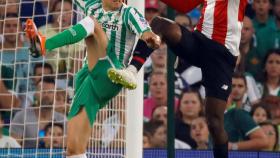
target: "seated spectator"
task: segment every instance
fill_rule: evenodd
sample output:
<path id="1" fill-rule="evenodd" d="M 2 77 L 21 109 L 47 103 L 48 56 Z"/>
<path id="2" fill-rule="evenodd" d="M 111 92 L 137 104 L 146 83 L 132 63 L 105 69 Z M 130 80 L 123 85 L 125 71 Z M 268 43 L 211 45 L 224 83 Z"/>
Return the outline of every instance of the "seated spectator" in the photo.
<path id="1" fill-rule="evenodd" d="M 151 118 L 150 122 L 162 122 L 167 129 L 167 107 L 165 106 L 158 106 L 160 107 L 156 107 L 153 111 L 152 116 L 152 120 Z M 175 140 L 175 148 L 178 149 L 189 149 L 192 147 L 186 143 L 182 141 L 177 139 L 176 137 Z"/>
<path id="2" fill-rule="evenodd" d="M 150 142 L 151 148 L 165 148 L 167 145 L 167 135 L 166 131 L 167 127 L 163 122 L 159 121 L 150 121 L 150 122 L 146 124 L 146 131 L 149 133 L 150 137 Z M 175 149 L 191 149 L 191 147 L 187 144 L 177 139 L 176 138 L 174 143 Z"/>
<path id="3" fill-rule="evenodd" d="M 180 140 L 188 144 L 193 148 L 196 148 L 196 144 L 194 140 L 191 137 L 191 122 L 195 119 L 202 115 L 204 110 L 204 103 L 198 91 L 192 90 L 187 90 L 183 91 L 180 98 L 179 99 L 179 106 L 177 110 L 175 124 L 175 137 Z"/>
<path id="4" fill-rule="evenodd" d="M 144 100 L 144 117 L 147 119 L 151 119 L 152 115 L 152 112 L 155 107 L 162 106 L 167 106 L 167 78 L 166 73 L 160 72 L 154 72 L 150 75 L 149 86 L 149 90 L 151 94 L 152 95 L 148 98 Z M 177 99 L 175 97 L 175 107 L 177 107 L 178 103 Z"/>
<path id="5" fill-rule="evenodd" d="M 261 93 L 263 97 L 270 95 L 280 97 L 280 49 L 271 49 L 273 50 L 269 50 L 268 53 L 265 58 L 264 63 L 264 71 L 263 80 L 261 84 L 260 83 Z"/>
<path id="6" fill-rule="evenodd" d="M 280 97 L 272 96 L 266 96 L 263 100 L 264 104 L 268 106 L 269 109 L 271 114 L 271 119 L 273 123 L 279 125 L 279 133 L 280 131 Z"/>
<path id="7" fill-rule="evenodd" d="M 230 95 L 228 99 L 228 104 L 230 104 L 230 106 L 234 106 L 234 107 L 243 109 L 248 112 L 250 112 L 252 107 L 252 105 L 247 94 L 247 81 L 243 73 L 239 72 L 235 72 L 233 75 L 232 80 L 232 89 Z"/>
<path id="8" fill-rule="evenodd" d="M 18 97 L 9 91 L 6 87 L 3 81 L 1 79 L 0 82 L 0 109 L 6 109 L 11 110 L 12 108 L 16 108 L 20 106 L 21 102 Z"/>
<path id="9" fill-rule="evenodd" d="M 265 122 L 269 120 L 271 120 L 271 115 L 269 109 L 269 107 L 263 103 L 258 103 L 260 104 L 257 104 L 253 106 L 251 111 L 251 115 L 256 123 L 259 124 L 263 122 Z"/>
<path id="10" fill-rule="evenodd" d="M 15 139 L 9 136 L 7 136 L 3 135 L 2 131 L 4 124 L 4 123 L 2 119 L 1 112 L 0 114 L 0 148 L 8 148 L 6 149 L 13 148 L 19 148 L 21 147 Z"/>
<path id="11" fill-rule="evenodd" d="M 267 149 L 269 145 L 265 134 L 261 128 L 255 123 L 253 119 L 249 114 L 249 113 L 245 111 L 242 109 L 237 108 L 228 104 L 228 108 L 225 113 L 224 116 L 224 126 L 228 136 L 229 144 L 228 146 L 229 150 L 262 150 Z"/>
<path id="12" fill-rule="evenodd" d="M 16 114 L 11 122 L 11 135 L 15 138 L 21 143 L 24 148 L 29 148 L 38 147 L 39 142 L 37 142 L 39 133 L 43 130 L 48 123 L 53 121 L 54 122 L 65 123 L 65 116 L 52 110 L 54 109 L 54 99 L 55 79 L 48 77 L 44 77 L 37 85 L 37 92 L 35 95 L 35 99 L 32 105 L 21 111 Z"/>
<path id="13" fill-rule="evenodd" d="M 269 15 L 269 12 L 271 8 L 271 5 L 270 0 L 254 0 L 252 6 L 255 12 L 255 18 L 253 20 L 254 27 L 257 33 L 258 33 L 258 31 L 262 29 L 267 27 L 271 27 L 272 26 L 274 22 L 273 17 Z"/>
<path id="14" fill-rule="evenodd" d="M 50 123 L 46 125 L 44 129 L 45 135 L 43 139 L 43 143 L 41 147 L 44 148 L 63 148 L 63 147 L 64 129 L 63 124 L 59 123 Z"/>
<path id="15" fill-rule="evenodd" d="M 279 27 L 280 17 L 280 1 L 278 0 L 271 0 L 272 4 L 272 9 L 274 17 L 270 19 L 272 19 L 272 25 L 268 26 L 262 25 L 265 26 L 264 28 L 259 30 L 256 35 L 257 39 L 257 48 L 258 52 L 257 56 L 261 57 L 260 58 L 260 59 L 264 59 L 269 49 L 279 49 L 280 47 L 280 36 L 279 32 L 280 26 Z"/>
<path id="16" fill-rule="evenodd" d="M 167 107 L 165 106 L 158 106 L 157 108 L 156 106 L 154 110 L 153 108 L 152 117 L 151 121 L 159 121 L 163 122 L 167 127 Z"/>
<path id="17" fill-rule="evenodd" d="M 195 140 L 197 146 L 196 149 L 200 150 L 204 150 L 209 149 L 209 135 L 210 137 L 209 131 L 205 117 L 199 117 L 195 119 L 191 122 L 191 136 L 193 140 Z"/>
<path id="18" fill-rule="evenodd" d="M 269 143 L 269 147 L 264 150 L 271 151 L 279 151 L 279 147 L 278 144 L 279 146 L 278 140 L 279 142 L 279 136 L 277 128 L 277 126 L 268 121 L 264 122 L 263 122 L 259 124 L 260 126 L 263 130 L 267 137 L 267 139 Z"/>
<path id="19" fill-rule="evenodd" d="M 57 89 L 55 95 L 55 104 L 54 102 L 55 107 L 55 111 L 62 114 L 66 116 L 70 108 L 69 105 L 67 98 L 68 98 L 68 95 L 66 91 L 62 89 Z"/>
<path id="20" fill-rule="evenodd" d="M 146 62 L 144 78 L 144 97 L 146 98 L 151 94 L 147 93 L 149 92 L 149 85 L 148 81 L 151 77 L 151 73 L 156 72 L 167 73 L 167 46 L 166 44 L 162 44 L 159 49 L 155 50 L 151 55 L 150 57 L 151 61 L 149 66 L 149 62 Z M 188 87 L 188 85 L 184 79 L 182 78 L 180 74 L 175 71 L 175 76 L 174 80 L 175 84 L 175 93 L 176 97 L 179 97 L 181 93 L 182 90 Z"/>
<path id="21" fill-rule="evenodd" d="M 143 136 L 143 148 L 151 148 L 151 144 L 150 141 L 151 137 L 149 133 L 148 131 L 147 133 L 147 127 L 146 126 L 148 125 L 145 125 L 149 123 L 144 123 Z"/>
<path id="22" fill-rule="evenodd" d="M 156 16 L 159 16 L 160 15 L 159 11 L 159 7 L 158 0 L 145 0 L 145 19 L 150 23 L 152 19 Z"/>

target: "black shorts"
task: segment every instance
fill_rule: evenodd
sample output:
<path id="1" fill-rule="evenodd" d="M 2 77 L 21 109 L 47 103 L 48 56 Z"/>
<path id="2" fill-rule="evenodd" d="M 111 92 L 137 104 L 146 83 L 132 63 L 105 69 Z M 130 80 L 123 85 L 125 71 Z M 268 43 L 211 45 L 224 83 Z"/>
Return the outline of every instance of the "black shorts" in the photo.
<path id="1" fill-rule="evenodd" d="M 190 32 L 185 28 L 181 26 L 182 37 L 180 41 L 177 45 L 170 47 L 173 52 L 178 56 L 190 64 L 201 68 L 202 72 L 203 84 L 206 90 L 206 96 L 211 97 L 217 98 L 226 101 L 231 91 L 232 77 L 236 63 L 237 57 L 233 56 L 225 46 L 219 43 L 208 38 L 204 35 L 198 31 Z"/>

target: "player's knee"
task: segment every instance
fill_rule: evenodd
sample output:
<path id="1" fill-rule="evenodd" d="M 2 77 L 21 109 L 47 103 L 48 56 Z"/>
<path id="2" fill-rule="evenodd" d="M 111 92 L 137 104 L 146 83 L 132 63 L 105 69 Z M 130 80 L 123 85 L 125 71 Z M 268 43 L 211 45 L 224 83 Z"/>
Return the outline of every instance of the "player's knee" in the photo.
<path id="1" fill-rule="evenodd" d="M 80 143 L 76 142 L 77 143 L 74 142 L 72 143 L 67 145 L 67 151 L 66 152 L 68 153 L 65 153 L 69 156 L 74 155 L 79 155 L 85 153 L 85 149 L 78 145 Z"/>
<path id="2" fill-rule="evenodd" d="M 174 45 L 178 43 L 180 40 L 182 35 L 180 26 L 173 21 L 167 19 L 162 17 L 156 17 L 152 20 L 151 25 L 153 32 L 154 32 L 162 37 L 163 40 L 168 44 Z"/>
<path id="3" fill-rule="evenodd" d="M 221 129 L 222 131 L 224 126 L 223 124 L 223 120 L 221 116 L 215 115 L 208 115 L 207 117 L 206 115 L 208 127 L 211 134 L 213 134 L 217 133 L 217 134 L 221 132 Z"/>

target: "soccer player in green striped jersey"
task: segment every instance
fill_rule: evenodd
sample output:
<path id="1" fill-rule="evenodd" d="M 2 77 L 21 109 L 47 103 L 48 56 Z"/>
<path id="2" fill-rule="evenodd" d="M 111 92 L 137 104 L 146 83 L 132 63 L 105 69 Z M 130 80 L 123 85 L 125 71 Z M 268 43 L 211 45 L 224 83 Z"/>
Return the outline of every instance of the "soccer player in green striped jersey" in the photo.
<path id="1" fill-rule="evenodd" d="M 43 55 L 53 49 L 66 45 L 76 43 L 85 38 L 87 52 L 87 56 L 83 66 L 75 76 L 75 95 L 73 99 L 70 111 L 68 115 L 67 146 L 67 157 L 72 158 L 86 158 L 86 151 L 87 143 L 91 133 L 92 126 L 98 111 L 106 105 L 108 101 L 118 94 L 122 88 L 122 84 L 114 84 L 109 78 L 107 74 L 108 70 L 112 68 L 120 69 L 125 68 L 128 64 L 135 41 L 135 37 L 137 36 L 151 47 L 155 49 L 159 47 L 161 41 L 159 37 L 152 32 L 148 24 L 141 14 L 137 10 L 122 3 L 122 0 L 76 0 L 75 2 L 85 11 L 86 17 L 77 24 L 66 30 L 52 37 L 47 39 L 37 31 L 36 24 L 30 19 L 26 21 L 26 33 L 30 40 L 30 51 L 32 56 L 37 57 Z"/>

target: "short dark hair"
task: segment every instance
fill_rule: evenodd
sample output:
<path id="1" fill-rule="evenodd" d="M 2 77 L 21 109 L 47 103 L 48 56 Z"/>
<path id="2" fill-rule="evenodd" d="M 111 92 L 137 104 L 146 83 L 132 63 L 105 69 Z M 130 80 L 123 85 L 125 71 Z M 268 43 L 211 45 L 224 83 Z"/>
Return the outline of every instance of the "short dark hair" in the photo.
<path id="1" fill-rule="evenodd" d="M 271 115 L 270 111 L 268 107 L 268 105 L 267 105 L 263 102 L 259 103 L 258 103 L 254 105 L 253 106 L 251 112 L 250 113 L 252 117 L 257 109 L 258 108 L 263 108 L 265 111 L 267 115 L 268 120 L 271 119 Z"/>
<path id="2" fill-rule="evenodd" d="M 51 74 L 53 74 L 53 70 L 52 65 L 46 62 L 42 63 L 36 63 L 34 67 L 33 75 L 35 75 L 36 71 L 36 69 L 41 68 L 46 68 L 50 70 L 51 72 Z"/>
<path id="3" fill-rule="evenodd" d="M 234 71 L 232 78 L 239 79 L 243 79 L 244 82 L 247 87 L 247 83 L 246 78 L 244 74 L 245 73 L 239 72 L 241 71 L 236 71 L 235 73 Z"/>
<path id="4" fill-rule="evenodd" d="M 53 123 L 51 122 L 49 123 L 45 126 L 44 131 L 46 132 L 53 127 L 58 126 L 56 127 L 60 127 L 63 131 L 63 126 L 64 128 L 63 123 L 59 123 L 55 122 Z"/>
<path id="5" fill-rule="evenodd" d="M 156 120 L 152 120 L 154 121 L 150 121 L 144 124 L 144 131 L 148 132 L 145 134 L 150 134 L 150 136 L 153 136 L 158 128 L 165 125 L 164 124 L 162 121 Z"/>
<path id="6" fill-rule="evenodd" d="M 55 84 L 55 78 L 50 76 L 44 76 L 43 79 L 42 77 L 38 83 L 39 85 L 40 82 L 49 83 Z"/>

